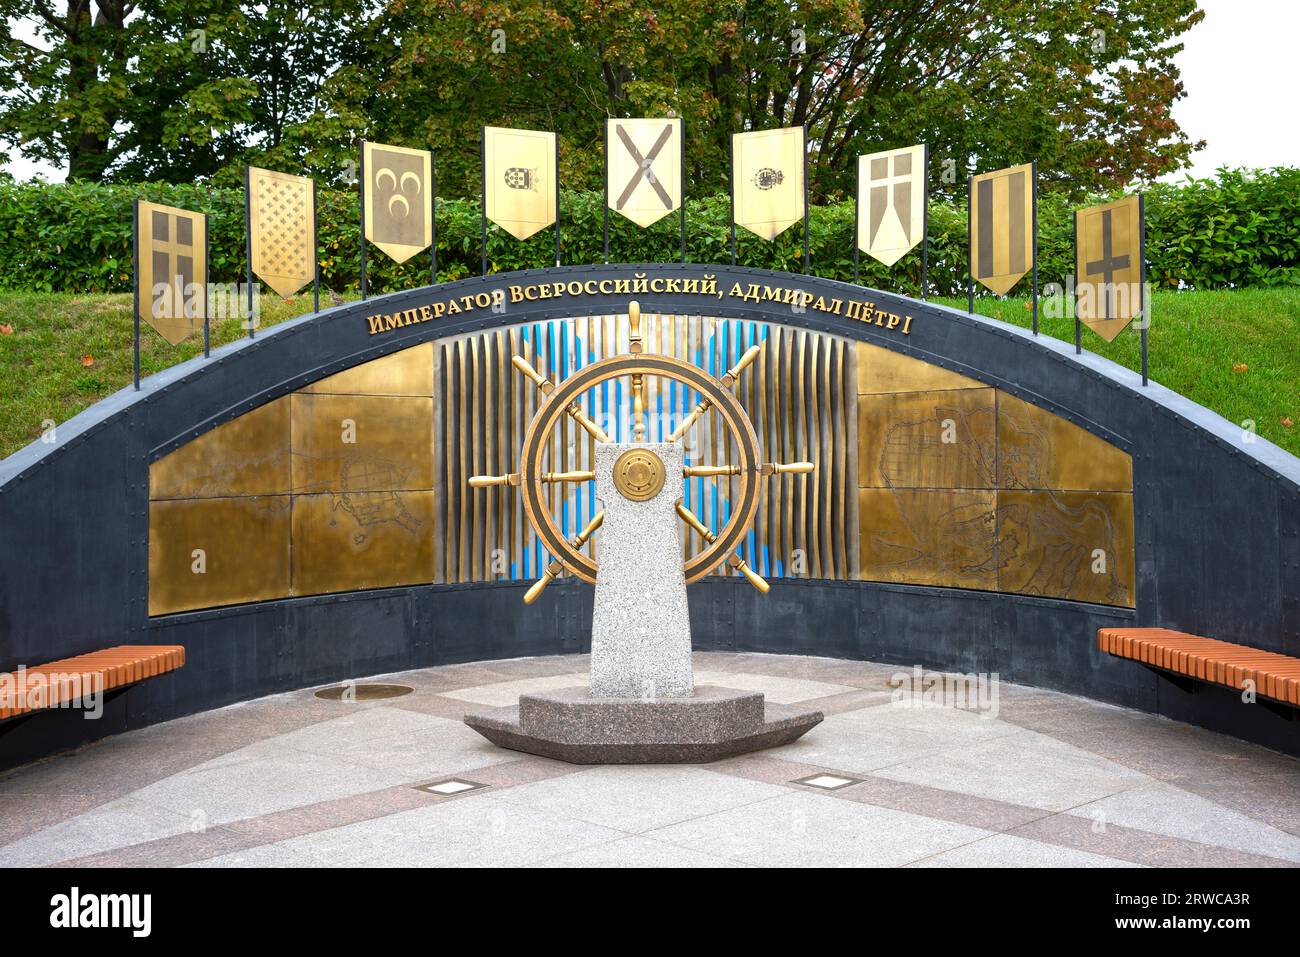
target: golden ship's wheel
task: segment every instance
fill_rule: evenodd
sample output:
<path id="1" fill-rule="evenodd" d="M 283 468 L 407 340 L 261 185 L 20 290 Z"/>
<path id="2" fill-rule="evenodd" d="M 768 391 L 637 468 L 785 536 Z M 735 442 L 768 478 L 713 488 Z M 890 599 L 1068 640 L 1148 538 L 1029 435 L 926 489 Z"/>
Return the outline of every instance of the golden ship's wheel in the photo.
<path id="1" fill-rule="evenodd" d="M 645 442 L 645 377 L 658 376 L 684 385 L 698 393 L 702 399 L 674 430 L 667 441 L 678 442 L 700 417 L 711 410 L 719 414 L 738 451 L 739 461 L 728 465 L 685 466 L 684 477 L 738 477 L 741 491 L 726 525 L 715 534 L 679 501 L 675 504 L 679 517 L 708 543 L 705 549 L 685 561 L 683 570 L 687 584 L 700 580 L 725 561 L 765 594 L 770 586 L 736 554 L 759 506 L 760 478 L 776 474 L 813 472 L 813 463 L 762 463 L 755 429 L 733 390 L 742 372 L 761 354 L 762 346 L 753 345 L 725 375 L 718 379 L 693 364 L 672 357 L 643 353 L 640 329 L 640 306 L 634 301 L 629 303 L 629 353 L 597 361 L 556 384 L 539 373 L 520 355 L 511 360 L 516 369 L 535 383 L 543 398 L 524 435 L 519 472 L 501 476 L 474 476 L 468 482 L 474 488 L 508 485 L 520 487 L 526 517 L 545 547 L 555 558 L 524 597 L 530 603 L 564 570 L 593 585 L 596 581 L 598 563 L 581 550 L 603 523 L 604 511 L 599 512 L 572 541 L 563 535 L 547 502 L 547 485 L 594 480 L 595 471 L 545 472 L 544 459 L 556 427 L 567 415 L 600 443 L 611 442 L 606 432 L 581 409 L 581 397 L 590 389 L 610 380 L 629 376 L 631 384 L 634 444 Z M 652 499 L 664 485 L 664 463 L 650 448 L 625 451 L 615 462 L 613 479 L 619 493 L 632 500 Z"/>

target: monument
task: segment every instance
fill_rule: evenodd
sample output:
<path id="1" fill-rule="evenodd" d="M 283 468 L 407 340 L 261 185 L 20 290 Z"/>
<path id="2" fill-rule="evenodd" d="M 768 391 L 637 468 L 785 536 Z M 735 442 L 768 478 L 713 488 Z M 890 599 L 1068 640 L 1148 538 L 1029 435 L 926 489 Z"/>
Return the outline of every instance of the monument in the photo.
<path id="1" fill-rule="evenodd" d="M 763 348 L 754 345 L 721 380 L 682 360 L 643 353 L 638 302 L 629 302 L 629 353 L 595 363 L 556 385 L 517 355 L 512 363 L 538 386 L 544 398 L 525 434 L 521 473 L 471 478 L 473 488 L 512 484 L 522 490 L 527 518 L 556 557 L 524 598 L 529 604 L 564 570 L 595 584 L 589 686 L 520 695 L 518 705 L 467 714 L 464 722 L 499 746 L 581 764 L 670 763 L 705 762 L 794 741 L 824 719 L 820 711 L 768 703 L 762 693 L 694 684 L 686 586 L 726 562 L 765 594 L 768 584 L 734 552 L 758 505 L 757 479 L 764 475 L 813 472 L 813 463 L 758 463 L 755 430 L 731 391 L 745 368 Z M 702 398 L 665 442 L 646 442 L 645 376 L 660 375 L 690 385 Z M 615 442 L 583 412 L 576 400 L 599 383 L 630 376 L 632 442 Z M 686 478 L 704 476 L 738 476 L 742 489 L 737 508 L 717 535 L 682 503 Z M 547 484 L 594 480 L 602 509 L 571 542 L 561 536 L 542 494 Z M 726 465 L 688 467 L 682 440 L 693 424 L 712 410 L 723 417 L 741 461 Z M 548 472 L 542 469 L 551 431 L 566 414 L 595 439 L 594 471 Z M 705 550 L 683 564 L 678 520 L 709 543 Z M 600 564 L 580 550 L 600 531 Z"/>

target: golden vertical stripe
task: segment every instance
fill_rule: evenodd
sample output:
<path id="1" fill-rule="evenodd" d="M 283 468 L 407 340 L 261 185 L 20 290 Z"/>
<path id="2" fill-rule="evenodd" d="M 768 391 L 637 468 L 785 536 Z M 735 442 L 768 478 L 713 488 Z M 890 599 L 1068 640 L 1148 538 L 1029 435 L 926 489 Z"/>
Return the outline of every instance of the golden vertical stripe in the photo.
<path id="1" fill-rule="evenodd" d="M 850 395 L 856 396 L 856 390 L 847 389 L 845 375 L 845 357 L 848 345 L 842 340 L 837 340 L 835 377 L 838 401 L 834 404 L 838 415 L 834 440 L 836 451 L 836 471 L 839 495 L 837 525 L 839 530 L 838 543 L 839 553 L 838 578 L 843 579 L 851 578 L 848 563 L 849 548 L 846 540 L 850 531 L 849 517 L 846 511 L 848 473 L 847 422 L 856 422 L 856 418 L 852 418 L 847 401 Z M 856 426 L 853 433 L 856 437 Z"/>
<path id="2" fill-rule="evenodd" d="M 469 496 L 464 490 L 470 474 L 469 467 L 469 397 L 465 393 L 469 380 L 469 343 L 461 339 L 456 345 L 456 357 L 460 366 L 459 400 L 456 404 L 456 432 L 460 446 L 460 474 L 456 479 L 456 488 L 460 489 L 460 522 L 456 536 L 460 566 L 456 572 L 456 581 L 471 581 L 469 574 Z"/>
<path id="3" fill-rule="evenodd" d="M 813 578 L 823 578 L 820 526 L 821 514 L 819 510 L 821 477 L 823 465 L 821 434 L 821 407 L 819 401 L 819 367 L 821 363 L 821 337 L 813 335 L 811 339 L 809 374 L 808 415 L 809 421 L 808 444 L 809 454 L 807 460 L 814 462 L 818 470 L 810 476 L 800 475 L 811 492 L 810 500 L 806 501 L 808 508 L 807 532 L 810 555 L 809 568 Z"/>
<path id="4" fill-rule="evenodd" d="M 783 461 L 790 461 L 795 455 L 795 431 L 797 427 L 799 406 L 790 391 L 794 379 L 793 370 L 796 336 L 794 330 L 785 330 L 786 340 L 784 347 L 785 355 L 782 392 L 787 404 L 783 418 Z M 783 564 L 786 574 L 790 574 L 791 557 L 795 547 L 794 528 L 794 502 L 795 496 L 794 483 L 784 479 L 781 483 L 784 507 L 782 535 Z"/>

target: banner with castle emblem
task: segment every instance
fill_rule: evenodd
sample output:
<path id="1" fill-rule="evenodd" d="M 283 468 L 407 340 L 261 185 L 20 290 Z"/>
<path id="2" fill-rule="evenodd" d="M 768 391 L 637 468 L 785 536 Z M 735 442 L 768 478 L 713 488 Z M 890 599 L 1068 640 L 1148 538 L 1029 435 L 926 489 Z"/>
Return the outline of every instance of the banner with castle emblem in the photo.
<path id="1" fill-rule="evenodd" d="M 732 134 L 732 173 L 735 223 L 769 241 L 802 218 L 805 210 L 805 133 L 802 126 Z"/>
<path id="2" fill-rule="evenodd" d="M 970 275 L 999 296 L 1007 294 L 1034 265 L 1035 170 L 1032 163 L 973 176 L 970 182 Z"/>
<path id="3" fill-rule="evenodd" d="M 399 264 L 428 247 L 432 241 L 433 216 L 432 175 L 432 155 L 429 151 L 365 142 L 362 147 L 362 170 L 361 185 L 364 207 L 365 237 Z"/>
<path id="4" fill-rule="evenodd" d="M 314 279 L 316 264 L 314 181 L 308 177 L 296 176 L 248 166 L 247 179 L 250 255 L 253 273 L 283 298 L 288 298 Z"/>
<path id="5" fill-rule="evenodd" d="M 556 135 L 550 132 L 484 127 L 484 207 L 487 218 L 519 240 L 525 240 L 555 222 L 557 205 L 556 190 Z"/>
<path id="6" fill-rule="evenodd" d="M 678 118 L 668 119 L 607 119 L 607 192 L 609 207 L 642 227 L 647 227 L 679 208 L 681 201 L 682 120 Z"/>
<path id="7" fill-rule="evenodd" d="M 135 248 L 138 317 L 150 325 L 171 344 L 176 345 L 203 327 L 207 308 L 207 227 L 206 214 L 137 200 Z"/>
<path id="8" fill-rule="evenodd" d="M 1143 310 L 1142 268 L 1143 248 L 1141 198 L 1132 195 L 1119 200 L 1075 211 L 1076 261 L 1076 317 L 1107 341 L 1111 341 Z"/>
<path id="9" fill-rule="evenodd" d="M 879 152 L 858 157 L 858 248 L 886 265 L 892 265 L 923 240 L 925 231 L 926 171 L 926 146 L 916 146 Z"/>

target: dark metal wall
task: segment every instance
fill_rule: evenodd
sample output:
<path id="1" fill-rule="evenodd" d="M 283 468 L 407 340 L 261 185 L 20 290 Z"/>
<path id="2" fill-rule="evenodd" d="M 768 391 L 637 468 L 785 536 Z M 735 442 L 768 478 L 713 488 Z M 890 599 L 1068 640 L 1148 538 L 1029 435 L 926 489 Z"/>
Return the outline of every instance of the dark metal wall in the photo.
<path id="1" fill-rule="evenodd" d="M 1006 680 L 1055 688 L 1175 716 L 1295 751 L 1300 726 L 1262 707 L 1243 706 L 1212 688 L 1190 693 L 1134 663 L 1101 656 L 1095 649 L 1095 628 L 1120 623 L 1166 626 L 1300 656 L 1300 461 L 1259 439 L 1249 444 L 1233 425 L 1155 384 L 1144 390 L 1134 374 L 1061 343 L 934 305 L 815 278 L 718 266 L 574 267 L 466 280 L 338 308 L 285 325 L 145 380 L 141 393 L 121 392 L 60 427 L 56 445 L 35 444 L 0 463 L 0 670 L 125 643 L 179 643 L 187 646 L 187 667 L 116 696 L 104 721 L 88 723 L 69 711 L 0 724 L 0 763 L 11 763 L 84 739 L 272 692 L 343 678 L 439 663 L 581 650 L 588 639 L 591 591 L 577 586 L 551 587 L 538 606 L 522 606 L 522 585 L 425 586 L 283 601 L 152 619 L 147 615 L 148 463 L 220 423 L 331 373 L 429 339 L 511 323 L 578 314 L 623 312 L 632 297 L 656 311 L 764 320 L 870 341 L 994 385 L 1080 425 L 1133 455 L 1137 578 L 1136 610 L 992 593 L 853 582 L 780 582 L 765 599 L 729 578 L 703 582 L 690 590 L 696 647 L 868 658 L 949 669 L 996 671 Z M 909 332 L 786 305 L 680 294 L 600 295 L 509 304 L 503 312 L 476 310 L 371 336 L 365 317 L 525 283 L 631 277 L 636 272 L 696 279 L 716 275 L 717 286 L 779 284 L 822 296 L 873 301 L 878 308 L 912 316 Z"/>

